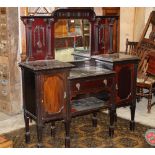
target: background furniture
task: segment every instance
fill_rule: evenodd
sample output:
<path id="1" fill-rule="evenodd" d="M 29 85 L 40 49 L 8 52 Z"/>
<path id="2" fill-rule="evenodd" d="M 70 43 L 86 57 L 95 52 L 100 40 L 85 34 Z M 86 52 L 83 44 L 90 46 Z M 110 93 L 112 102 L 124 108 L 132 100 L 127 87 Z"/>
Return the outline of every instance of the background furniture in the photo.
<path id="1" fill-rule="evenodd" d="M 125 49 L 126 54 L 132 55 L 136 55 L 136 48 L 138 44 L 138 42 L 129 41 L 127 37 L 126 42 L 126 51 Z"/>
<path id="2" fill-rule="evenodd" d="M 155 29 L 155 11 L 152 11 L 146 24 L 143 32 L 139 42 L 129 42 L 127 38 L 126 45 L 126 53 L 128 53 L 132 55 L 136 55 L 140 58 L 140 62 L 138 66 L 137 88 L 137 101 L 139 101 L 141 97 L 146 97 L 148 100 L 148 106 L 147 104 L 148 113 L 152 112 L 151 111 L 151 106 L 155 105 L 151 103 L 152 101 L 152 95 L 155 81 L 154 78 L 154 67 L 153 69 L 154 63 L 152 63 L 154 59 L 154 58 L 153 54 L 149 54 L 155 52 Z"/>
<path id="3" fill-rule="evenodd" d="M 137 85 L 137 92 L 138 102 L 141 97 L 146 97 L 148 100 L 148 107 L 147 105 L 148 113 L 152 112 L 151 111 L 151 107 L 152 93 L 152 89 L 154 81 L 152 77 L 149 77 L 149 74 L 147 72 L 148 68 L 148 64 L 149 58 L 150 60 L 149 54 L 151 51 L 151 49 L 143 47 L 139 47 L 137 50 L 137 55 L 139 56 L 140 60 L 140 62 L 138 68 Z"/>
<path id="4" fill-rule="evenodd" d="M 104 16 L 116 15 L 120 16 L 120 7 L 102 7 L 102 11 Z"/>
<path id="5" fill-rule="evenodd" d="M 141 52 L 145 53 L 144 54 L 143 58 L 142 59 L 141 68 L 141 72 L 138 72 L 137 85 L 137 96 L 140 97 L 146 97 L 148 99 L 148 103 L 147 108 L 149 114 L 151 111 L 151 107 L 155 104 L 153 103 L 152 102 L 152 94 L 154 89 L 155 81 L 155 70 L 154 65 L 155 57 L 154 55 L 155 51 L 151 52 L 151 50 L 147 51 L 146 50 Z"/>

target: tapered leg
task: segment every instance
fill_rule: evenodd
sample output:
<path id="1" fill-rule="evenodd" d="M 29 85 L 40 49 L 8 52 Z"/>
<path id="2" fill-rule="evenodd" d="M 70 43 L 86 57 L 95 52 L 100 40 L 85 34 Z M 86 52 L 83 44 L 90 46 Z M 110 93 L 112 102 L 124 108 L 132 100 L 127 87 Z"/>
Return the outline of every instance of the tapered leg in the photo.
<path id="1" fill-rule="evenodd" d="M 67 121 L 63 122 L 65 123 L 65 135 L 66 133 L 65 138 L 65 147 L 69 148 L 70 146 L 70 121 L 65 120 Z"/>
<path id="2" fill-rule="evenodd" d="M 114 121 L 117 122 L 117 117 L 116 108 L 114 111 Z"/>
<path id="3" fill-rule="evenodd" d="M 25 124 L 25 133 L 26 131 L 25 136 L 25 141 L 26 143 L 30 143 L 30 136 L 29 123 L 29 118 L 25 112 L 24 116 Z"/>
<path id="4" fill-rule="evenodd" d="M 136 106 L 135 105 L 131 105 L 130 107 L 131 115 L 130 128 L 131 131 L 134 131 L 135 127 L 135 120 L 134 122 L 135 114 L 135 110 Z"/>
<path id="5" fill-rule="evenodd" d="M 110 109 L 109 113 L 110 111 L 110 121 L 109 132 L 109 136 L 112 137 L 113 137 L 114 133 L 114 126 L 115 114 L 115 110 Z"/>
<path id="6" fill-rule="evenodd" d="M 42 125 L 38 125 L 37 123 L 37 136 L 38 142 L 37 147 L 39 148 L 43 147 L 42 141 L 42 137 L 43 127 Z"/>
<path id="7" fill-rule="evenodd" d="M 140 88 L 137 88 L 137 92 L 138 94 L 142 93 Z M 140 100 L 140 96 L 137 96 L 136 98 L 138 103 L 139 101 L 140 103 L 141 98 Z"/>
<path id="8" fill-rule="evenodd" d="M 55 121 L 52 121 L 51 126 L 51 136 L 54 137 L 55 137 Z"/>
<path id="9" fill-rule="evenodd" d="M 140 94 L 144 94 L 144 89 L 142 88 L 140 88 Z M 142 97 L 141 95 L 139 98 L 140 102 L 142 98 Z"/>
<path id="10" fill-rule="evenodd" d="M 93 113 L 92 121 L 92 125 L 93 127 L 97 127 L 97 113 L 95 113 L 97 112 Z"/>

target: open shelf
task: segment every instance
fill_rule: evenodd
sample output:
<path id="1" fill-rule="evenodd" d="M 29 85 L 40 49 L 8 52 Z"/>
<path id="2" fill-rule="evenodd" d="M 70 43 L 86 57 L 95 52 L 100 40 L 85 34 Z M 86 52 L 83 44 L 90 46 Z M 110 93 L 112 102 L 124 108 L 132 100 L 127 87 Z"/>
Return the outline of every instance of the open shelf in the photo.
<path id="1" fill-rule="evenodd" d="M 71 103 L 72 106 L 71 107 L 72 114 L 74 115 L 74 113 L 76 114 L 78 112 L 82 112 L 82 113 L 86 112 L 88 113 L 93 111 L 97 111 L 101 109 L 107 109 L 109 107 L 107 102 L 99 99 L 95 97 L 87 97 L 89 98 L 85 98 L 77 100 L 73 100 Z"/>

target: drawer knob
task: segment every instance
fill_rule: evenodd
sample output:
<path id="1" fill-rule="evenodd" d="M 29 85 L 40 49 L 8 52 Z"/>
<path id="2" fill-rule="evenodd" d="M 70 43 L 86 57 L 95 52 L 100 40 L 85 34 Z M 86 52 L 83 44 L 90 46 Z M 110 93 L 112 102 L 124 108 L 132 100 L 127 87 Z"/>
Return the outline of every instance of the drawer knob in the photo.
<path id="1" fill-rule="evenodd" d="M 106 87 L 107 85 L 107 80 L 105 79 L 104 78 L 103 82 L 105 85 Z"/>
<path id="2" fill-rule="evenodd" d="M 77 89 L 80 90 L 80 83 L 77 83 L 76 86 Z"/>

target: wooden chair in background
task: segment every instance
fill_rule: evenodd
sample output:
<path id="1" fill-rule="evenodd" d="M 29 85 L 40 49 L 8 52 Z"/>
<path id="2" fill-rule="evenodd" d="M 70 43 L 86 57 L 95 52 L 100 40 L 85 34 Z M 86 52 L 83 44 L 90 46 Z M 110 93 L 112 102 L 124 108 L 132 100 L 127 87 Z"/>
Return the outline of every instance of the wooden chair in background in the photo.
<path id="1" fill-rule="evenodd" d="M 137 97 L 146 97 L 148 99 L 148 103 L 147 108 L 149 114 L 151 111 L 151 107 L 153 106 L 152 101 L 153 85 L 154 87 L 155 81 L 155 75 L 154 77 L 155 73 L 153 76 L 152 70 L 148 69 L 152 66 L 152 63 L 149 62 L 152 62 L 152 58 L 150 54 L 151 52 L 152 54 L 152 50 L 148 48 L 144 47 L 141 47 L 137 48 L 136 52 L 137 56 L 141 59 L 140 60 L 138 67 L 137 84 Z M 153 51 L 154 52 L 155 54 L 155 51 Z"/>
<path id="2" fill-rule="evenodd" d="M 155 66 L 155 50 L 144 46 L 139 46 L 138 48 L 138 42 L 132 42 L 127 40 L 129 39 L 126 39 L 126 54 L 135 55 L 139 57 L 140 59 L 139 66 L 138 64 L 137 82 L 137 94 L 136 92 L 137 98 L 138 103 L 142 97 L 146 97 L 148 100 L 147 110 L 149 114 L 151 111 L 151 107 L 155 104 L 153 103 L 152 102 L 152 93 L 154 92 L 155 78 L 155 67 L 152 66 Z M 154 52 L 154 58 L 153 56 L 152 52 L 153 54 Z"/>
<path id="3" fill-rule="evenodd" d="M 149 54 L 150 54 L 151 50 L 146 48 L 141 48 L 138 50 L 137 48 L 137 53 L 138 53 L 140 58 L 140 62 L 138 68 L 137 85 L 137 97 L 146 97 L 148 99 L 148 103 L 147 108 L 149 114 L 151 112 L 152 102 L 152 98 L 153 86 L 155 82 L 155 78 L 153 76 L 149 76 L 152 74 L 148 73 L 148 69 L 149 63 L 151 58 Z"/>
<path id="4" fill-rule="evenodd" d="M 126 54 L 133 55 L 135 54 L 135 51 L 138 44 L 138 42 L 129 41 L 127 37 L 126 42 L 126 52 L 125 50 Z"/>

